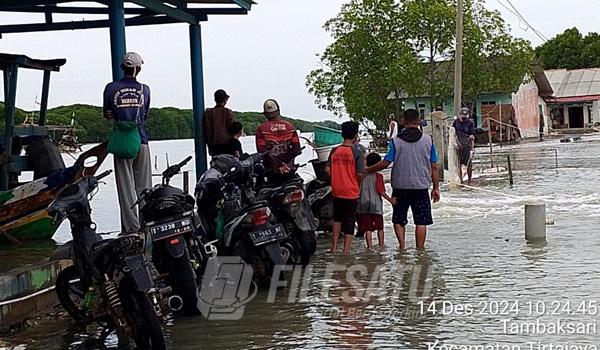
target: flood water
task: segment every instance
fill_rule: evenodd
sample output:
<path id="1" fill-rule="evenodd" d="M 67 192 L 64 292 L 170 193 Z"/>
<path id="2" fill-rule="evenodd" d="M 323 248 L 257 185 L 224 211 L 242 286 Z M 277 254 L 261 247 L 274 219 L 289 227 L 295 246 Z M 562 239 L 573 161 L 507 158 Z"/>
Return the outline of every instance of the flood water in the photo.
<path id="1" fill-rule="evenodd" d="M 176 319 L 167 329 L 171 349 L 336 349 L 344 348 L 435 349 L 596 349 L 600 342 L 598 332 L 600 277 L 600 236 L 598 230 L 600 219 L 600 159 L 597 153 L 600 141 L 562 144 L 556 140 L 505 148 L 513 154 L 514 186 L 510 189 L 505 171 L 478 179 L 474 186 L 518 197 L 471 190 L 443 191 L 441 203 L 434 208 L 434 225 L 430 228 L 425 252 L 414 250 L 413 226 L 409 225 L 407 235 L 408 251 L 400 253 L 390 225 L 390 215 L 386 216 L 385 250 L 378 252 L 366 251 L 361 240 L 355 239 L 350 257 L 329 254 L 329 237 L 321 237 L 312 267 L 303 275 L 309 287 L 294 294 L 289 287 L 278 290 L 274 302 L 269 302 L 267 291 L 262 291 L 246 306 L 241 319 L 224 321 L 207 320 L 203 317 Z M 547 217 L 554 220 L 554 225 L 547 226 L 547 243 L 527 243 L 524 237 L 523 204 L 531 200 L 543 200 L 547 206 Z M 101 232 L 116 231 L 119 227 L 113 176 L 93 200 L 93 215 Z M 48 331 L 33 338 L 27 349 L 96 349 L 82 344 L 83 336 L 75 335 L 67 323 L 60 325 L 61 331 Z M 151 142 L 151 150 L 158 158 L 158 173 L 164 166 L 166 152 L 172 164 L 193 152 L 192 140 Z M 68 227 L 64 225 L 55 237 L 57 242 L 69 240 Z M 485 167 L 489 167 L 483 147 L 476 150 Z M 312 159 L 312 151 L 307 147 L 299 162 Z M 251 139 L 244 142 L 247 151 L 252 151 Z M 528 323 L 536 325 L 535 329 L 517 326 Z M 557 148 L 558 169 L 553 155 Z"/>

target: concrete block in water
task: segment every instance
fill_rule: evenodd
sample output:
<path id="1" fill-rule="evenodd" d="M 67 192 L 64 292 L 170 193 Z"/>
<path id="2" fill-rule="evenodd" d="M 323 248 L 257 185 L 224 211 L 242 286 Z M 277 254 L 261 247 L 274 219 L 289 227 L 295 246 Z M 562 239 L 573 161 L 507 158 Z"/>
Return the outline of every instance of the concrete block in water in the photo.
<path id="1" fill-rule="evenodd" d="M 525 238 L 528 240 L 546 240 L 546 207 L 544 203 L 538 202 L 533 202 L 525 204 Z"/>

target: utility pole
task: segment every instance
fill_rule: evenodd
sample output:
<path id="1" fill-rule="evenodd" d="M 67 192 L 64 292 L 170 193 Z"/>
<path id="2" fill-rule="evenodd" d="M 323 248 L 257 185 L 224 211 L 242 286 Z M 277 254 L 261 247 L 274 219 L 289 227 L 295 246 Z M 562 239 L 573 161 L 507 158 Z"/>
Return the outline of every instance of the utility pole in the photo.
<path id="1" fill-rule="evenodd" d="M 462 66 L 463 44 L 463 0 L 457 0 L 456 32 L 455 60 L 454 94 L 454 115 L 456 116 L 459 114 L 462 104 L 461 105 L 462 89 Z"/>

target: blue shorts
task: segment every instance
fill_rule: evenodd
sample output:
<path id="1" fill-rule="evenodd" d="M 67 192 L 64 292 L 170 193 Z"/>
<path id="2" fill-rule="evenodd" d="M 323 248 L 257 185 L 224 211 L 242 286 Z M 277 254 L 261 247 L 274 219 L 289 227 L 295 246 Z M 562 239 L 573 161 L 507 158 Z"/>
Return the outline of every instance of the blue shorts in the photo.
<path id="1" fill-rule="evenodd" d="M 431 201 L 428 189 L 394 189 L 393 192 L 392 197 L 397 199 L 397 203 L 393 208 L 393 215 L 392 220 L 394 224 L 405 225 L 408 223 L 408 208 L 412 210 L 414 225 L 433 225 Z"/>

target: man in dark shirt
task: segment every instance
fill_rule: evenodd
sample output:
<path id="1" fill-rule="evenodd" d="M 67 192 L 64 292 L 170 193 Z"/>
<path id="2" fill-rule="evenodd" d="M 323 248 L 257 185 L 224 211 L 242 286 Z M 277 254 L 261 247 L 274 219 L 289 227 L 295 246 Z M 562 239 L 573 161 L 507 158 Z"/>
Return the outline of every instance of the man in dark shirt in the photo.
<path id="1" fill-rule="evenodd" d="M 454 120 L 453 125 L 455 129 L 460 149 L 459 157 L 461 168 L 460 172 L 461 176 L 461 182 L 463 182 L 464 176 L 462 166 L 466 166 L 467 170 L 468 182 L 470 183 L 472 176 L 471 151 L 475 137 L 475 126 L 473 121 L 469 117 L 469 109 L 465 107 L 461 109 L 457 119 Z"/>
<path id="2" fill-rule="evenodd" d="M 231 137 L 228 130 L 229 126 L 234 122 L 234 113 L 229 109 L 224 106 L 228 103 L 229 96 L 223 89 L 218 89 L 214 94 L 214 98 L 216 103 L 215 107 L 207 109 L 204 114 L 203 121 L 203 131 L 205 139 L 208 145 L 210 155 L 215 156 L 221 154 L 226 154 L 230 153 L 229 148 L 229 144 Z"/>
<path id="3" fill-rule="evenodd" d="M 125 77 L 119 81 L 107 84 L 104 91 L 103 106 L 103 114 L 109 120 L 118 121 L 138 121 L 141 146 L 137 156 L 133 159 L 124 159 L 114 158 L 115 175 L 121 216 L 122 233 L 138 233 L 140 226 L 137 208 L 131 208 L 143 190 L 152 186 L 151 160 L 145 123 L 148 117 L 150 102 L 150 87 L 135 80 L 141 69 L 141 65 L 144 63 L 140 55 L 134 52 L 125 53 L 121 66 Z"/>
<path id="4" fill-rule="evenodd" d="M 229 145 L 231 154 L 238 158 L 240 158 L 243 153 L 242 145 L 239 139 L 243 133 L 243 125 L 239 122 L 233 122 L 230 126 L 228 130 L 232 138 L 231 139 Z"/>

